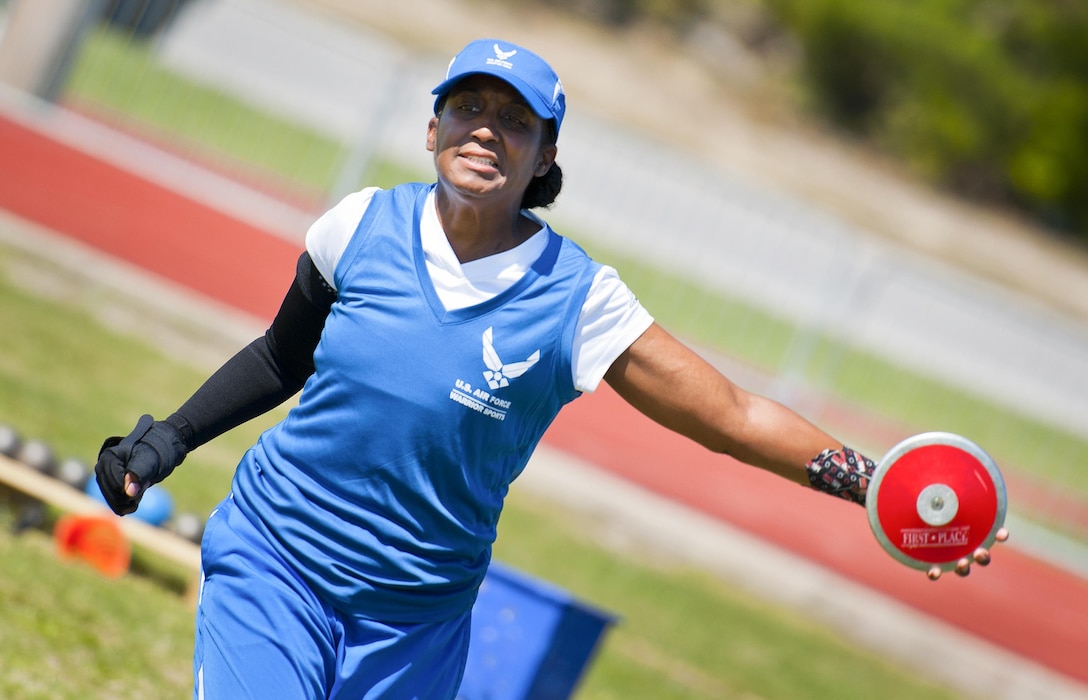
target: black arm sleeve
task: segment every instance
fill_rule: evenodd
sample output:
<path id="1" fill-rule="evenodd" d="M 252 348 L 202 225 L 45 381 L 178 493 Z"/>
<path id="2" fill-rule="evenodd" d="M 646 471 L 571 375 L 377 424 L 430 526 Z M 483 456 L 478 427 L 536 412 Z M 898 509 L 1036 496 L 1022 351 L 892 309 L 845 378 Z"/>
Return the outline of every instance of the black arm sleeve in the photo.
<path id="1" fill-rule="evenodd" d="M 299 258 L 295 277 L 269 329 L 224 364 L 173 414 L 164 420 L 179 430 L 186 447 L 190 451 L 229 430 L 276 407 L 298 392 L 314 370 L 313 355 L 336 293 L 316 268 L 307 252 Z"/>

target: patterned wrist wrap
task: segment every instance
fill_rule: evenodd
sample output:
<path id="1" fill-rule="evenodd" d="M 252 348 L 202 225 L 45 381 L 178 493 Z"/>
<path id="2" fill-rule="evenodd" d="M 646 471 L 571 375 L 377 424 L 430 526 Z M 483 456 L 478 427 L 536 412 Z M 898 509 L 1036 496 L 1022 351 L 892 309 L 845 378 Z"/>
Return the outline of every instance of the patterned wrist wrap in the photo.
<path id="1" fill-rule="evenodd" d="M 810 483 L 813 489 L 851 501 L 864 506 L 868 487 L 876 468 L 873 461 L 845 446 L 838 450 L 826 449 L 806 465 Z"/>

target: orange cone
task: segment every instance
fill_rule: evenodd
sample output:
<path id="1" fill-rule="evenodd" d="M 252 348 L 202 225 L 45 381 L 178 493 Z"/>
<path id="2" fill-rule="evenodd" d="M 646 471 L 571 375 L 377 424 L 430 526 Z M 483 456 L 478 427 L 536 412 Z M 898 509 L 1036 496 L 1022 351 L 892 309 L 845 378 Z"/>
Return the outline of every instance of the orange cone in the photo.
<path id="1" fill-rule="evenodd" d="M 90 564 L 101 573 L 112 578 L 119 577 L 128 570 L 131 558 L 131 547 L 116 522 L 106 517 L 94 515 L 80 515 L 70 514 L 64 516 L 58 521 L 54 530 L 54 538 L 60 554 L 63 558 L 79 558 Z"/>

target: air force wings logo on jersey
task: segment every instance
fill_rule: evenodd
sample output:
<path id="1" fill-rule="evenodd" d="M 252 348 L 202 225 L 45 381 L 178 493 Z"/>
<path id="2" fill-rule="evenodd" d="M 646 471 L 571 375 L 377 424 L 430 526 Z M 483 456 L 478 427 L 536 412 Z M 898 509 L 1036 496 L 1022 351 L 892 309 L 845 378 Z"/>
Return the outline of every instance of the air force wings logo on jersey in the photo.
<path id="1" fill-rule="evenodd" d="M 482 373 L 489 386 L 493 390 L 508 386 L 511 380 L 519 377 L 533 367 L 538 361 L 540 357 L 540 350 L 535 351 L 524 361 L 505 363 L 501 360 L 493 345 L 493 328 L 489 327 L 482 334 L 483 348 L 483 359 L 487 370 Z"/>
<path id="2" fill-rule="evenodd" d="M 534 352 L 525 360 L 505 364 L 496 351 L 493 341 L 493 328 L 489 327 L 482 334 L 483 361 L 487 368 L 482 374 L 491 391 L 475 385 L 458 377 L 449 395 L 450 399 L 484 416 L 499 421 L 504 421 L 512 407 L 512 400 L 491 393 L 508 385 L 532 368 L 540 359 L 540 350 Z"/>

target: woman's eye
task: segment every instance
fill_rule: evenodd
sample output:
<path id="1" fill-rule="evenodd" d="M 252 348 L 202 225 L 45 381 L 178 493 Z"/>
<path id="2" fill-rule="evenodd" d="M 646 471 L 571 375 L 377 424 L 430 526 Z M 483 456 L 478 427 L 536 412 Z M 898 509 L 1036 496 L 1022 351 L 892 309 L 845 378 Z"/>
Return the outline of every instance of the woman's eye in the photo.
<path id="1" fill-rule="evenodd" d="M 508 114 L 505 118 L 506 122 L 513 127 L 520 128 L 525 128 L 527 121 L 523 116 L 515 114 Z"/>

